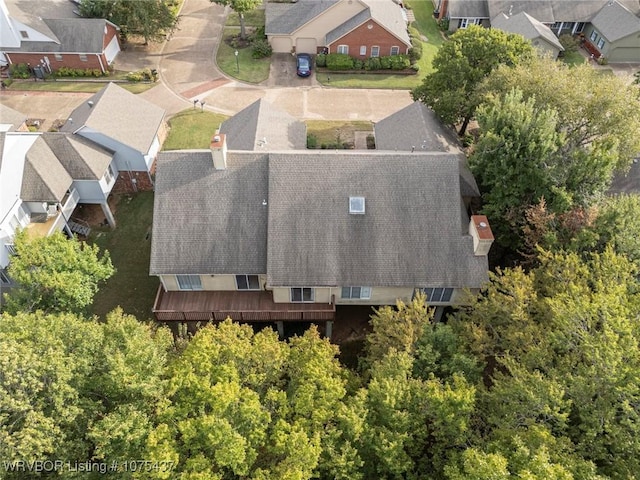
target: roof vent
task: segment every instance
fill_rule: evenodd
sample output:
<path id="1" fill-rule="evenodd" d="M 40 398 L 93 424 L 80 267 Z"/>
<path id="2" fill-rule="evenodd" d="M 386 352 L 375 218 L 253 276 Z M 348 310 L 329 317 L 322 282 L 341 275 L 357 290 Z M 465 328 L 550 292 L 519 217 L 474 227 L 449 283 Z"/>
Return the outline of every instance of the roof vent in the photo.
<path id="1" fill-rule="evenodd" d="M 216 143 L 221 142 L 221 138 L 220 135 L 215 135 L 213 138 L 213 142 Z"/>
<path id="2" fill-rule="evenodd" d="M 365 214 L 365 198 L 360 196 L 349 197 L 349 214 Z"/>

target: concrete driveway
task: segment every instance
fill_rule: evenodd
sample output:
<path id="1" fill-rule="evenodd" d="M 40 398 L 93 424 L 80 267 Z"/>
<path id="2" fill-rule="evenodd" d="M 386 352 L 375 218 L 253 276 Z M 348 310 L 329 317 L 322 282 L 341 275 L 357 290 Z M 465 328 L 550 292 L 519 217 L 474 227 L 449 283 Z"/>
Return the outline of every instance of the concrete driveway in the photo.
<path id="1" fill-rule="evenodd" d="M 274 53 L 271 57 L 270 74 L 265 86 L 268 87 L 284 87 L 317 86 L 319 85 L 315 78 L 315 73 L 306 78 L 298 77 L 296 73 L 296 57 L 287 53 Z"/>

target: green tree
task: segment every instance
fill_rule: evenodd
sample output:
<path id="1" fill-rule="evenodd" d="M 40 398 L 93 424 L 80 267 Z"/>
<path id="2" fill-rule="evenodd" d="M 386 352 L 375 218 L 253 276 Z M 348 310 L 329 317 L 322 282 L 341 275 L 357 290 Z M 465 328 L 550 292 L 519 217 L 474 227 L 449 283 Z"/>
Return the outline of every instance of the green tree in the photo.
<path id="1" fill-rule="evenodd" d="M 151 41 L 161 41 L 174 30 L 178 22 L 178 18 L 172 9 L 173 3 L 166 0 L 82 0 L 79 6 L 79 12 L 83 17 L 94 18 L 104 18 L 119 26 L 123 35 L 139 35 L 144 38 L 145 44 Z"/>
<path id="2" fill-rule="evenodd" d="M 478 26 L 470 26 L 469 28 L 456 31 L 451 37 L 438 51 L 433 60 L 434 72 L 426 76 L 421 85 L 415 88 L 411 93 L 414 100 L 421 101 L 431 108 L 445 123 L 453 125 L 462 122 L 459 133 L 462 137 L 465 133 L 468 125 L 482 99 L 477 90 L 479 85 L 491 71 L 502 65 L 512 66 L 529 61 L 535 54 L 532 45 L 520 35 L 507 33 L 498 29 L 488 29 Z"/>
<path id="3" fill-rule="evenodd" d="M 39 309 L 48 312 L 70 312 L 81 313 L 91 304 L 101 282 L 112 276 L 115 271 L 107 251 L 100 258 L 98 247 L 81 242 L 76 239 L 67 239 L 60 231 L 48 237 L 30 238 L 25 230 L 16 234 L 14 241 L 16 254 L 12 256 L 8 271 L 10 276 L 19 285 L 8 294 L 5 293 L 6 311 L 16 313 L 20 311 L 31 312 Z"/>
<path id="4" fill-rule="evenodd" d="M 225 6 L 229 6 L 232 10 L 238 14 L 240 22 L 240 38 L 246 39 L 245 20 L 244 14 L 255 9 L 262 4 L 262 0 L 209 0 L 213 3 L 216 3 Z"/>
<path id="5" fill-rule="evenodd" d="M 483 194 L 483 213 L 493 220 L 493 229 L 497 239 L 503 246 L 514 248 L 521 247 L 522 229 L 524 222 L 524 209 L 543 198 L 557 210 L 564 211 L 571 202 L 571 192 L 567 191 L 566 178 L 571 174 L 565 171 L 570 165 L 566 165 L 558 152 L 564 140 L 564 136 L 557 132 L 557 115 L 555 110 L 536 106 L 533 97 L 524 102 L 522 92 L 514 90 L 478 108 L 477 115 L 481 135 L 469 160 L 470 166 Z"/>

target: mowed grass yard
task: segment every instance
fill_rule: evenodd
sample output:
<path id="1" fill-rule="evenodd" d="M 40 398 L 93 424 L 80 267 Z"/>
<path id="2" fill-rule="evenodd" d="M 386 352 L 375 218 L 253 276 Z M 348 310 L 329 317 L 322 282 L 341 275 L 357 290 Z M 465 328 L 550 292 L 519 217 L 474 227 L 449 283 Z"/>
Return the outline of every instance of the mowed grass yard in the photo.
<path id="1" fill-rule="evenodd" d="M 153 210 L 153 192 L 141 192 L 131 195 L 116 195 L 115 212 L 117 228 L 113 229 L 107 227 L 93 228 L 88 242 L 98 245 L 101 250 L 108 250 L 117 272 L 105 284 L 101 285 L 93 303 L 92 312 L 104 319 L 106 314 L 120 305 L 126 314 L 131 314 L 142 321 L 154 318 L 151 311 L 159 283 L 157 277 L 149 277 L 149 268 L 151 241 L 151 230 Z"/>
<path id="2" fill-rule="evenodd" d="M 314 120 L 307 120 L 305 123 L 307 127 L 307 135 L 314 135 L 317 140 L 317 147 L 321 148 L 322 144 L 326 145 L 343 142 L 352 143 L 355 141 L 355 131 L 365 131 L 373 133 L 373 123 L 369 121 L 336 121 Z"/>
<path id="3" fill-rule="evenodd" d="M 169 119 L 169 123 L 170 129 L 169 134 L 163 145 L 162 150 L 197 149 L 203 149 L 209 147 L 211 139 L 215 132 L 228 117 L 221 114 L 206 111 L 202 111 L 200 107 L 180 112 Z"/>

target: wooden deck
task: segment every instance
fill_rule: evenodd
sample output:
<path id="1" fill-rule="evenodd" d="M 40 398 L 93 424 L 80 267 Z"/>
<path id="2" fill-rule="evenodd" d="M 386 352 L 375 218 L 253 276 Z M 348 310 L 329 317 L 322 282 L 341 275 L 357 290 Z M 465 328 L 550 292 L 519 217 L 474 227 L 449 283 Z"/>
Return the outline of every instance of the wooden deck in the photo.
<path id="1" fill-rule="evenodd" d="M 153 309 L 157 321 L 222 321 L 228 317 L 235 321 L 253 322 L 298 321 L 333 321 L 335 316 L 335 304 L 313 303 L 273 303 L 272 292 L 262 291 L 257 292 L 229 291 L 166 291 L 160 284 Z"/>

